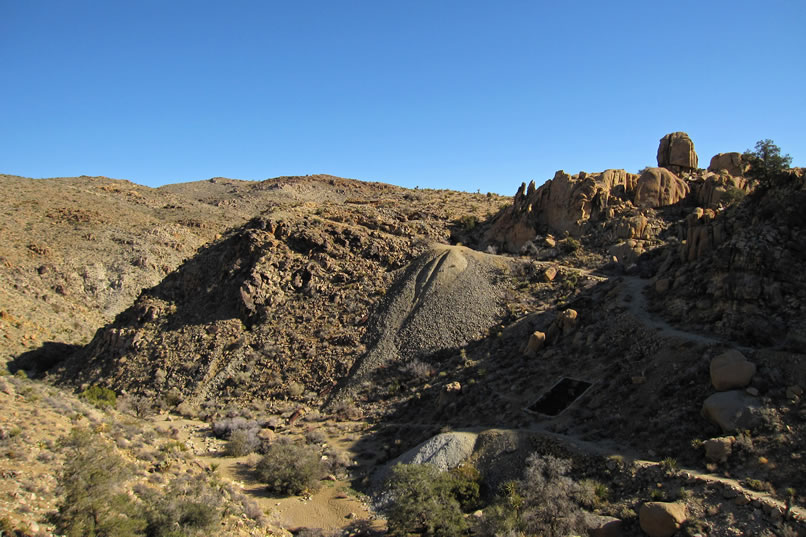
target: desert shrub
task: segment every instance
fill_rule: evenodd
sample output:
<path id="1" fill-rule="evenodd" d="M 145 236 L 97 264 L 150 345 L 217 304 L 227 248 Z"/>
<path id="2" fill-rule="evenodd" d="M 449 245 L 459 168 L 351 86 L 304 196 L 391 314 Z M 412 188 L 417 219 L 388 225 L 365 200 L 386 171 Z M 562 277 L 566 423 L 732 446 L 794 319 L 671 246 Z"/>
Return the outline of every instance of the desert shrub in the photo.
<path id="1" fill-rule="evenodd" d="M 333 405 L 332 409 L 332 413 L 335 418 L 341 421 L 355 421 L 363 418 L 363 412 L 354 402 L 346 400 L 340 400 Z"/>
<path id="2" fill-rule="evenodd" d="M 477 469 L 471 465 L 464 465 L 452 469 L 440 477 L 445 480 L 452 494 L 458 501 L 463 512 L 473 511 L 479 507 L 480 497 L 480 481 L 481 477 Z"/>
<path id="3" fill-rule="evenodd" d="M 390 534 L 394 536 L 404 536 L 411 532 L 416 532 L 431 536 L 452 537 L 466 533 L 467 527 L 459 501 L 455 495 L 451 477 L 445 477 L 449 473 L 441 473 L 435 466 L 412 464 L 408 465 L 400 464 L 393 468 L 391 476 L 385 485 L 391 498 L 385 509 Z M 461 476 L 453 475 L 458 481 L 462 481 Z"/>
<path id="4" fill-rule="evenodd" d="M 11 522 L 7 517 L 2 517 L 0 520 L 0 536 L 10 536 L 17 535 L 15 526 Z"/>
<path id="5" fill-rule="evenodd" d="M 260 447 L 261 442 L 258 436 L 258 429 L 237 429 L 231 433 L 225 449 L 228 456 L 239 457 L 248 455 L 256 451 Z"/>
<path id="6" fill-rule="evenodd" d="M 676 459 L 671 457 L 667 457 L 659 462 L 659 465 L 663 471 L 667 474 L 673 474 L 677 472 L 678 468 L 678 464 Z"/>
<path id="7" fill-rule="evenodd" d="M 566 237 L 557 243 L 560 249 L 563 253 L 570 254 L 578 251 L 581 247 L 580 242 L 576 239 L 572 237 Z"/>
<path id="8" fill-rule="evenodd" d="M 478 218 L 474 215 L 464 215 L 456 221 L 457 225 L 466 231 L 472 231 L 478 224 Z"/>
<path id="9" fill-rule="evenodd" d="M 322 429 L 318 428 L 314 428 L 306 432 L 305 435 L 306 441 L 311 444 L 321 444 L 326 442 L 327 438 L 326 434 Z"/>
<path id="10" fill-rule="evenodd" d="M 327 456 L 327 472 L 338 475 L 351 465 L 352 463 L 349 453 L 343 450 L 332 447 L 329 447 L 326 452 Z"/>
<path id="11" fill-rule="evenodd" d="M 608 502 L 610 494 L 610 491 L 606 484 L 596 480 L 590 479 L 585 479 L 580 482 L 575 495 L 576 502 L 588 509 L 595 509 Z"/>
<path id="12" fill-rule="evenodd" d="M 287 392 L 289 396 L 293 398 L 297 398 L 301 396 L 304 392 L 304 387 L 302 384 L 292 381 L 287 388 Z"/>
<path id="13" fill-rule="evenodd" d="M 57 532 L 70 537 L 126 537 L 140 535 L 146 524 L 140 509 L 120 487 L 133 475 L 132 468 L 118 455 L 110 444 L 97 435 L 85 429 L 74 429 L 59 442 L 67 452 L 66 461 L 57 479 L 62 498 L 57 506 L 58 510 L 53 519 Z"/>
<path id="14" fill-rule="evenodd" d="M 546 537 L 558 537 L 574 534 L 582 529 L 584 521 L 583 512 L 575 500 L 580 495 L 579 485 L 566 475 L 570 469 L 570 461 L 550 456 L 542 456 L 533 453 L 527 460 L 524 476 L 521 480 L 508 482 L 503 485 L 491 507 L 485 510 L 484 524 L 480 529 L 481 533 L 489 535 L 515 534 L 540 535 Z"/>
<path id="15" fill-rule="evenodd" d="M 242 417 L 234 417 L 232 418 L 227 418 L 214 422 L 212 428 L 214 436 L 218 438 L 229 439 L 234 431 L 241 430 L 259 430 L 260 428 L 259 424 L 253 420 L 247 420 Z"/>
<path id="16" fill-rule="evenodd" d="M 257 465 L 255 471 L 259 480 L 266 483 L 269 491 L 280 494 L 293 495 L 299 494 L 307 490 L 314 490 L 324 473 L 324 467 L 318 451 L 311 446 L 301 446 L 293 444 L 273 443 L 268 449 Z"/>
<path id="17" fill-rule="evenodd" d="M 117 397 L 114 391 L 110 389 L 96 385 L 92 385 L 80 393 L 79 397 L 98 408 L 114 407 L 117 401 Z"/>
<path id="18" fill-rule="evenodd" d="M 744 190 L 731 186 L 727 186 L 724 193 L 721 197 L 722 201 L 724 201 L 726 205 L 732 205 L 740 202 L 748 195 Z"/>
<path id="19" fill-rule="evenodd" d="M 426 379 L 434 375 L 435 371 L 431 365 L 417 359 L 415 359 L 408 362 L 400 368 L 402 372 L 410 375 L 416 379 Z"/>
<path id="20" fill-rule="evenodd" d="M 120 411 L 142 418 L 146 417 L 152 413 L 154 409 L 151 401 L 147 397 L 134 395 L 126 395 L 117 399 L 117 407 Z"/>
<path id="21" fill-rule="evenodd" d="M 167 488 L 164 494 L 153 492 L 143 494 L 144 503 L 148 506 L 146 512 L 147 524 L 145 532 L 148 537 L 183 537 L 211 535 L 221 519 L 223 500 L 213 483 L 197 476 L 186 475 L 174 479 Z"/>

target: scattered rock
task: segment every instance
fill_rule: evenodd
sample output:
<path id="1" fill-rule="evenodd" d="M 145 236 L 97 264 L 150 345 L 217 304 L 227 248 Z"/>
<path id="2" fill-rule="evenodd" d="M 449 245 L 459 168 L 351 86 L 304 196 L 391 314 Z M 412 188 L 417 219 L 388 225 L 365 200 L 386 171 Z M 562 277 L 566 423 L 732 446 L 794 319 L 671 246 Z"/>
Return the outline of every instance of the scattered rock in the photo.
<path id="1" fill-rule="evenodd" d="M 544 281 L 549 282 L 554 280 L 557 274 L 557 270 L 556 267 L 551 266 L 544 270 L 542 275 Z"/>
<path id="2" fill-rule="evenodd" d="M 706 453 L 706 459 L 713 462 L 723 463 L 726 462 L 732 451 L 732 447 L 735 441 L 735 437 L 731 436 L 723 437 L 709 439 L 704 442 L 704 445 Z"/>
<path id="3" fill-rule="evenodd" d="M 756 371 L 756 365 L 748 361 L 742 353 L 736 350 L 729 350 L 713 358 L 710 364 L 710 374 L 712 385 L 719 391 L 723 391 L 746 387 L 750 382 Z"/>
<path id="4" fill-rule="evenodd" d="M 714 394 L 706 399 L 702 408 L 702 416 L 720 426 L 726 432 L 731 432 L 740 429 L 751 429 L 758 425 L 760 420 L 759 411 L 760 405 L 757 399 L 741 391 L 734 390 Z"/>
<path id="5" fill-rule="evenodd" d="M 642 505 L 639 512 L 639 522 L 642 530 L 651 537 L 672 537 L 686 520 L 686 506 L 680 503 L 660 502 L 647 502 Z"/>
<path id="6" fill-rule="evenodd" d="M 585 523 L 587 530 L 588 537 L 621 537 L 623 534 L 622 521 L 617 518 L 608 516 L 598 515 L 591 513 L 585 513 Z"/>
<path id="7" fill-rule="evenodd" d="M 525 352 L 524 353 L 526 356 L 533 357 L 544 347 L 546 340 L 546 334 L 540 331 L 535 331 L 530 335 Z"/>
<path id="8" fill-rule="evenodd" d="M 578 316 L 577 311 L 571 309 L 567 309 L 560 313 L 558 320 L 561 331 L 564 336 L 570 334 L 576 327 L 578 323 Z"/>

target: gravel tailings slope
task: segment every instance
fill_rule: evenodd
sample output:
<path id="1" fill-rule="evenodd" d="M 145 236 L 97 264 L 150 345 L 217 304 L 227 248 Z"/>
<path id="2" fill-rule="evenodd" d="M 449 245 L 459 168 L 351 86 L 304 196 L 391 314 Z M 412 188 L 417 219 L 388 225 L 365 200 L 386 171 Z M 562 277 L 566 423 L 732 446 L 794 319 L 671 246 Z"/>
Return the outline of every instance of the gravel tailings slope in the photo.
<path id="1" fill-rule="evenodd" d="M 442 350 L 460 347 L 487 334 L 490 328 L 501 320 L 501 290 L 496 285 L 496 273 L 506 269 L 506 258 L 481 253 L 459 246 L 434 245 L 432 249 L 410 264 L 399 279 L 392 287 L 370 321 L 367 332 L 368 350 L 356 363 L 345 388 L 349 390 L 368 378 L 375 369 L 397 362 L 403 363 L 422 358 Z"/>

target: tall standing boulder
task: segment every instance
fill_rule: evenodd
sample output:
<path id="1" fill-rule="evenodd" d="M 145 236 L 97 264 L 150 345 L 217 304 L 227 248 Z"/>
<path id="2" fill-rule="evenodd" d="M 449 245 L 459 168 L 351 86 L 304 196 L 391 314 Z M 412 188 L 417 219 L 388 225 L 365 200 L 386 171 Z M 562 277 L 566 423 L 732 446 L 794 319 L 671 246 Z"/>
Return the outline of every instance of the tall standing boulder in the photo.
<path id="1" fill-rule="evenodd" d="M 686 132 L 675 132 L 666 135 L 661 139 L 657 154 L 658 167 L 666 168 L 676 171 L 684 171 L 693 170 L 698 168 L 698 158 L 694 148 L 693 142 Z"/>
<path id="2" fill-rule="evenodd" d="M 635 205 L 642 208 L 655 208 L 674 204 L 685 198 L 690 191 L 689 185 L 669 170 L 665 168 L 647 168 L 639 177 L 636 185 L 634 201 Z"/>

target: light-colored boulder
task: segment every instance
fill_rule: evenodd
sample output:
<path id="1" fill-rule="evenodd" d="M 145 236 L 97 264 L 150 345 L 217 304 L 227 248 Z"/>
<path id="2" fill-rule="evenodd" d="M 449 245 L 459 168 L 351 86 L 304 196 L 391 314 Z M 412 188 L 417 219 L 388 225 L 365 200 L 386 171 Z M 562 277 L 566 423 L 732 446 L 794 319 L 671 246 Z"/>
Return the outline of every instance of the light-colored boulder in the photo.
<path id="1" fill-rule="evenodd" d="M 549 282 L 554 280 L 558 272 L 556 267 L 550 266 L 552 267 L 549 267 L 544 270 L 542 275 L 545 282 Z"/>
<path id="2" fill-rule="evenodd" d="M 533 357 L 544 347 L 546 340 L 546 334 L 540 331 L 535 331 L 530 335 L 525 352 L 523 353 L 527 356 Z"/>
<path id="3" fill-rule="evenodd" d="M 744 175 L 746 166 L 743 161 L 742 154 L 737 152 L 730 152 L 726 153 L 720 153 L 713 156 L 708 167 L 708 171 L 714 172 L 725 171 L 732 176 L 740 176 Z"/>
<path id="4" fill-rule="evenodd" d="M 760 418 L 759 410 L 760 406 L 758 400 L 742 391 L 734 390 L 714 394 L 707 398 L 703 404 L 702 411 L 702 416 L 721 427 L 724 432 L 732 432 L 738 429 L 751 429 L 758 425 Z"/>
<path id="5" fill-rule="evenodd" d="M 634 200 L 635 205 L 642 208 L 654 208 L 666 206 L 677 203 L 686 197 L 691 190 L 688 184 L 666 168 L 648 168 L 638 177 Z"/>
<path id="6" fill-rule="evenodd" d="M 710 375 L 712 384 L 717 391 L 724 391 L 747 387 L 756 371 L 756 365 L 748 361 L 742 353 L 736 350 L 729 350 L 713 358 L 710 363 Z"/>
<path id="7" fill-rule="evenodd" d="M 732 451 L 732 447 L 735 441 L 735 437 L 731 436 L 715 438 L 706 440 L 703 444 L 705 448 L 706 459 L 713 462 L 722 463 L 726 462 Z"/>
<path id="8" fill-rule="evenodd" d="M 390 467 L 396 464 L 430 464 L 436 467 L 441 471 L 445 471 L 457 467 L 471 455 L 475 446 L 477 434 L 468 432 L 450 432 L 437 435 L 410 450 L 399 457 L 392 463 Z"/>
<path id="9" fill-rule="evenodd" d="M 651 537 L 672 537 L 687 519 L 685 504 L 680 503 L 662 502 L 646 502 L 641 507 L 639 511 L 639 523 L 642 530 Z"/>
<path id="10" fill-rule="evenodd" d="M 657 156 L 658 167 L 675 167 L 689 170 L 698 168 L 698 158 L 694 148 L 693 142 L 685 132 L 676 132 L 665 135 L 660 141 Z"/>

